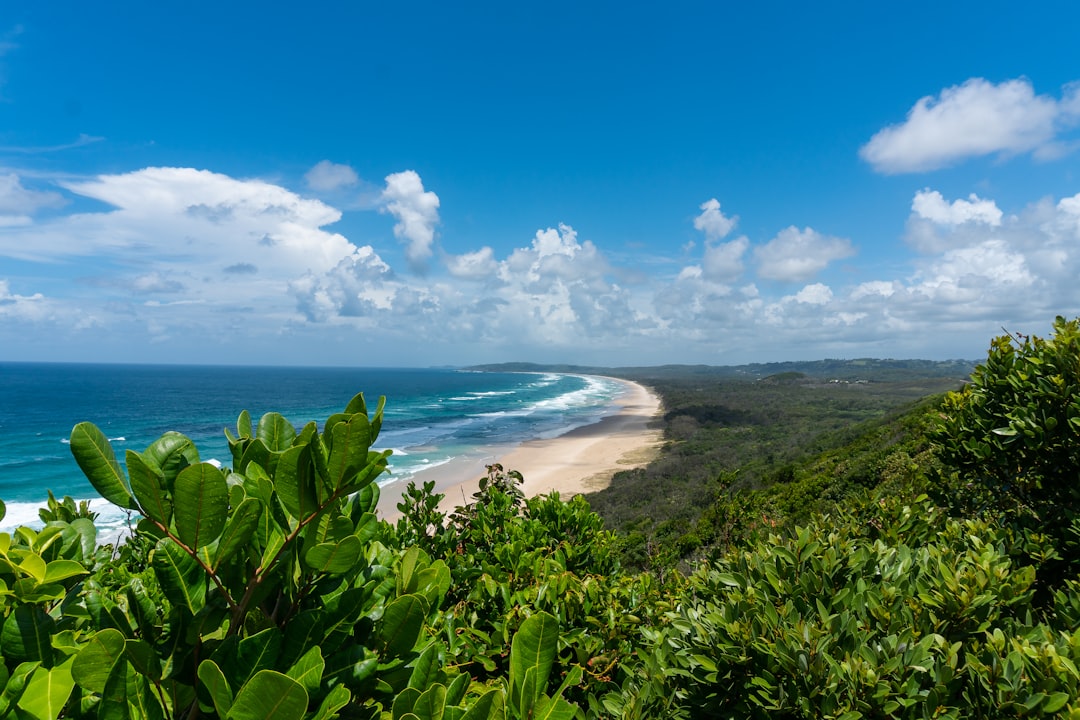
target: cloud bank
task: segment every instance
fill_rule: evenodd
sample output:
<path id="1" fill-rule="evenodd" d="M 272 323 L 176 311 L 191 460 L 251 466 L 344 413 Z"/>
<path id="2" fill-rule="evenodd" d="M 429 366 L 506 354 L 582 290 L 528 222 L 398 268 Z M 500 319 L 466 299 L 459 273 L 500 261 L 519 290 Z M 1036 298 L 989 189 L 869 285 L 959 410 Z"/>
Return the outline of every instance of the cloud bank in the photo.
<path id="1" fill-rule="evenodd" d="M 340 222 L 343 211 L 274 183 L 189 168 L 148 168 L 127 173 L 58 181 L 50 187 L 36 187 L 15 173 L 0 177 L 0 212 L 18 220 L 0 224 L 0 256 L 24 263 L 34 271 L 0 276 L 0 341 L 10 348 L 26 342 L 28 327 L 69 347 L 97 347 L 101 342 L 158 348 L 180 362 L 214 361 L 196 348 L 244 348 L 250 362 L 348 362 L 350 358 L 404 364 L 460 363 L 521 359 L 624 365 L 666 362 L 725 362 L 855 355 L 972 357 L 1002 325 L 1024 330 L 1080 306 L 1080 195 L 1035 201 L 1006 213 L 993 199 L 974 195 L 952 199 L 929 187 L 914 193 L 903 238 L 913 252 L 910 262 L 890 274 L 859 265 L 859 242 L 809 227 L 785 227 L 770 238 L 730 237 L 736 225 L 715 198 L 696 205 L 701 212 L 686 226 L 704 236 L 700 247 L 674 255 L 647 275 L 623 252 L 598 246 L 567 223 L 541 228 L 503 252 L 487 246 L 457 254 L 434 252 L 440 201 L 413 170 L 387 175 L 381 208 L 388 216 L 384 237 L 362 245 L 329 228 Z M 73 198 L 97 199 L 105 209 L 64 213 Z M 350 175 L 325 167 L 325 188 Z M 332 356 L 311 352 L 328 343 L 341 350 Z M 393 266 L 398 244 L 407 272 Z"/>

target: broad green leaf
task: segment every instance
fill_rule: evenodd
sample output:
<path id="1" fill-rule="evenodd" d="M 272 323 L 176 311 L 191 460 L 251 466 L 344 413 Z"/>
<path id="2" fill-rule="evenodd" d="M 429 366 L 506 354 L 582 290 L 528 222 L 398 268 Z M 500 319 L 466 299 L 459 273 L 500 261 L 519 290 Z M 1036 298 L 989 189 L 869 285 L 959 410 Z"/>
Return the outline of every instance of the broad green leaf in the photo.
<path id="1" fill-rule="evenodd" d="M 40 583 L 44 582 L 47 567 L 46 563 L 42 557 L 36 553 L 32 552 L 26 552 L 25 556 L 19 561 L 18 566 L 19 570 L 33 578 L 36 582 Z"/>
<path id="2" fill-rule="evenodd" d="M 320 686 L 325 667 L 325 663 L 320 648 L 316 645 L 308 651 L 294 664 L 286 672 L 287 676 L 301 683 L 310 694 L 316 693 Z"/>
<path id="3" fill-rule="evenodd" d="M 18 702 L 18 706 L 40 720 L 56 720 L 60 715 L 75 685 L 72 675 L 73 658 L 69 658 L 66 662 L 50 669 L 39 667 L 31 675 L 24 691 Z"/>
<path id="4" fill-rule="evenodd" d="M 5 658 L 16 662 L 29 661 L 39 661 L 48 668 L 52 664 L 53 652 L 51 637 L 55 630 L 55 621 L 39 607 L 32 605 L 18 605 L 4 621 L 2 632 L 0 632 L 0 650 Z"/>
<path id="5" fill-rule="evenodd" d="M 112 628 L 107 628 L 96 633 L 76 656 L 72 668 L 72 675 L 81 687 L 96 693 L 104 692 L 106 682 L 113 667 L 118 659 L 124 655 L 125 639 L 121 632 Z"/>
<path id="6" fill-rule="evenodd" d="M 442 720 L 446 703 L 446 688 L 441 684 L 435 684 L 424 691 L 416 701 L 412 711 L 421 720 Z"/>
<path id="7" fill-rule="evenodd" d="M 408 687 L 420 690 L 430 687 L 437 680 L 440 669 L 438 658 L 438 646 L 433 643 L 422 652 L 416 661 L 408 683 Z"/>
<path id="8" fill-rule="evenodd" d="M 177 477 L 174 499 L 174 518 L 178 536 L 189 548 L 198 549 L 216 540 L 220 535 L 228 518 L 228 487 L 224 476 L 219 469 L 207 462 L 185 468 Z"/>
<path id="9" fill-rule="evenodd" d="M 254 535 L 263 511 L 263 506 L 260 501 L 252 497 L 247 497 L 233 510 L 221 535 L 216 554 L 213 567 L 217 568 L 226 560 L 242 549 L 246 550 Z"/>
<path id="10" fill-rule="evenodd" d="M 152 555 L 151 564 L 162 590 L 173 604 L 185 606 L 194 614 L 199 612 L 205 605 L 207 586 L 207 579 L 203 570 L 194 559 L 170 538 L 162 538 L 156 545 Z"/>
<path id="11" fill-rule="evenodd" d="M 430 557 L 421 548 L 414 546 L 408 549 L 402 557 L 397 575 L 397 586 L 399 595 L 415 592 L 417 588 L 416 577 L 417 573 L 430 565 Z"/>
<path id="12" fill-rule="evenodd" d="M 46 566 L 43 583 L 57 583 L 67 579 L 88 573 L 81 563 L 71 560 L 51 560 Z"/>
<path id="13" fill-rule="evenodd" d="M 200 683 L 200 688 L 209 698 L 215 710 L 219 717 L 225 717 L 231 707 L 233 700 L 233 694 L 220 668 L 213 660 L 208 659 L 202 661 L 199 665 L 197 673 Z"/>
<path id="14" fill-rule="evenodd" d="M 530 706 L 546 686 L 557 649 L 559 630 L 558 619 L 544 611 L 531 616 L 521 624 L 512 641 L 510 661 L 510 680 L 511 706 L 522 707 L 527 701 Z M 534 697 L 525 699 L 522 694 L 527 674 L 531 670 L 535 671 Z"/>
<path id="15" fill-rule="evenodd" d="M 417 700 L 422 693 L 420 689 L 411 686 L 404 689 L 395 696 L 393 702 L 391 712 L 393 720 L 399 720 L 407 714 L 412 712 Z"/>
<path id="16" fill-rule="evenodd" d="M 316 479 L 309 445 L 297 445 L 286 450 L 279 459 L 275 477 L 275 487 L 277 496 L 286 512 L 297 521 L 307 518 L 317 509 L 316 492 Z"/>
<path id="17" fill-rule="evenodd" d="M 467 673 L 462 673 L 457 675 L 447 688 L 447 703 L 450 707 L 459 705 L 466 695 L 472 677 Z"/>
<path id="18" fill-rule="evenodd" d="M 164 486 L 164 474 L 153 460 L 147 460 L 138 453 L 128 449 L 126 456 L 126 462 L 132 491 L 144 515 L 168 527 L 172 512 L 172 505 Z"/>
<path id="19" fill-rule="evenodd" d="M 324 699 L 318 710 L 310 720 L 327 720 L 330 718 L 335 717 L 337 712 L 348 704 L 351 699 L 351 692 L 343 685 L 339 684 L 334 686 Z"/>
<path id="20" fill-rule="evenodd" d="M 236 669 L 230 669 L 230 677 L 234 678 L 238 684 L 242 684 L 260 671 L 270 669 L 276 665 L 281 653 L 283 641 L 282 631 L 274 626 L 241 640 L 238 647 L 236 665 Z"/>
<path id="21" fill-rule="evenodd" d="M 144 720 L 164 720 L 164 713 L 157 695 L 153 691 L 150 681 L 129 665 L 126 668 L 126 699 L 130 715 L 133 719 Z"/>
<path id="22" fill-rule="evenodd" d="M 502 717 L 505 703 L 505 696 L 502 690 L 495 689 L 488 692 L 482 696 L 470 707 L 461 720 L 488 720 Z"/>
<path id="23" fill-rule="evenodd" d="M 280 673 L 269 670 L 262 670 L 241 688 L 226 716 L 227 720 L 301 720 L 306 712 L 308 704 L 308 694 L 300 683 Z"/>
<path id="24" fill-rule="evenodd" d="M 169 492 L 173 491 L 175 479 L 185 467 L 199 463 L 200 459 L 198 451 L 193 442 L 183 434 L 173 431 L 168 431 L 152 443 L 142 454 L 145 458 L 149 460 L 159 468 L 163 474 L 164 486 Z"/>
<path id="25" fill-rule="evenodd" d="M 347 484 L 366 464 L 371 438 L 370 425 L 366 415 L 358 414 L 351 417 L 347 422 L 339 423 L 330 430 L 332 440 L 330 456 L 327 463 L 330 487 L 336 490 Z"/>
<path id="26" fill-rule="evenodd" d="M 237 432 L 241 438 L 249 438 L 253 437 L 253 427 L 250 413 L 246 410 L 242 410 L 237 421 Z"/>
<path id="27" fill-rule="evenodd" d="M 363 545 L 355 535 L 349 535 L 337 543 L 321 543 L 310 548 L 305 555 L 305 561 L 309 567 L 318 572 L 330 574 L 342 574 L 355 567 L 363 551 Z"/>
<path id="28" fill-rule="evenodd" d="M 82 471 L 100 495 L 117 506 L 128 509 L 138 509 L 124 481 L 124 475 L 106 436 L 93 423 L 83 422 L 74 426 L 70 438 L 70 449 Z"/>
<path id="29" fill-rule="evenodd" d="M 125 643 L 125 655 L 133 668 L 140 674 L 153 681 L 160 681 L 162 677 L 162 670 L 160 658 L 155 648 L 146 641 L 141 639 L 128 639 Z"/>
<path id="30" fill-rule="evenodd" d="M 0 501 L 0 520 L 3 520 L 4 517 L 6 517 L 6 507 L 5 503 L 1 500 Z"/>
<path id="31" fill-rule="evenodd" d="M 404 595 L 396 599 L 385 608 L 378 632 L 385 649 L 384 661 L 390 658 L 403 655 L 411 651 L 420 635 L 427 612 L 427 602 L 419 595 Z"/>
<path id="32" fill-rule="evenodd" d="M 577 711 L 577 707 L 560 697 L 554 698 L 549 698 L 541 694 L 537 699 L 533 709 L 532 713 L 529 717 L 535 720 L 573 720 Z"/>
<path id="33" fill-rule="evenodd" d="M 345 414 L 350 415 L 359 413 L 367 416 L 367 409 L 364 394 L 361 392 L 355 395 L 348 403 L 344 411 Z"/>
<path id="34" fill-rule="evenodd" d="M 273 412 L 263 415 L 258 424 L 256 438 L 262 441 L 269 450 L 275 452 L 283 452 L 291 446 L 296 436 L 296 431 L 294 427 L 288 420 L 278 413 Z"/>

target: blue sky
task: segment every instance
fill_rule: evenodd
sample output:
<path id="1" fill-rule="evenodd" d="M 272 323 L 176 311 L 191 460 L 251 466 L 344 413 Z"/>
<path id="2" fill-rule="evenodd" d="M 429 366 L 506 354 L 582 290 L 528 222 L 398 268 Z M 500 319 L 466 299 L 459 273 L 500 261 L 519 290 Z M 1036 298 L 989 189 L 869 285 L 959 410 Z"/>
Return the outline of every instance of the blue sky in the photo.
<path id="1" fill-rule="evenodd" d="M 1045 334 L 1054 315 L 1080 315 L 1080 57 L 1074 49 L 1080 11 L 1073 3 L 758 3 L 278 3 L 12 2 L 0 9 L 0 360 L 419 366 L 517 360 L 615 365 L 748 362 L 866 356 L 978 359 L 1000 331 Z"/>

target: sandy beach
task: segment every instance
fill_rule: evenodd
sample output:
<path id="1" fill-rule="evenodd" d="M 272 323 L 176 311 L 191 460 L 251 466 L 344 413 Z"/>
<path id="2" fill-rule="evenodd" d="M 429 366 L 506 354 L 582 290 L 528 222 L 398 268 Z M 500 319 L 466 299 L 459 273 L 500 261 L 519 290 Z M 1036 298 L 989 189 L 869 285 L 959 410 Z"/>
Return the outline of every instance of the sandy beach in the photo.
<path id="1" fill-rule="evenodd" d="M 619 379 L 627 390 L 616 402 L 619 411 L 593 424 L 578 428 L 553 439 L 529 441 L 516 446 L 489 448 L 475 457 L 453 461 L 432 469 L 416 473 L 412 479 L 419 486 L 426 482 L 435 481 L 435 491 L 445 495 L 441 508 L 445 513 L 468 502 L 478 489 L 480 478 L 485 475 L 487 465 L 500 462 L 506 470 L 518 470 L 524 477 L 523 489 L 527 498 L 557 490 L 564 499 L 606 488 L 616 472 L 645 465 L 657 454 L 662 438 L 661 430 L 647 427 L 660 411 L 660 401 L 652 391 L 642 385 Z M 398 481 L 383 486 L 377 512 L 381 518 L 392 520 L 400 514 L 396 508 L 408 482 Z"/>

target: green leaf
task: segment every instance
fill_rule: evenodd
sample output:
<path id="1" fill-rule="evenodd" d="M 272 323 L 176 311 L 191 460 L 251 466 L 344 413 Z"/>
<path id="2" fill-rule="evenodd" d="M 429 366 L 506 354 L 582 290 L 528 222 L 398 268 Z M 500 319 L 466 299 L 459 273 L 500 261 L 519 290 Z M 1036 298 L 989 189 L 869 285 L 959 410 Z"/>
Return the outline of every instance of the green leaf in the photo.
<path id="1" fill-rule="evenodd" d="M 164 489 L 164 474 L 154 461 L 149 461 L 135 451 L 127 450 L 126 461 L 132 490 L 143 514 L 165 526 L 169 524 L 172 513 L 172 503 Z"/>
<path id="2" fill-rule="evenodd" d="M 141 639 L 126 639 L 125 644 L 125 655 L 133 668 L 140 674 L 155 682 L 160 681 L 162 677 L 161 661 L 155 648 L 146 641 Z"/>
<path id="3" fill-rule="evenodd" d="M 228 487 L 224 476 L 219 469 L 208 463 L 201 463 L 186 468 L 178 475 L 176 482 L 174 516 L 177 533 L 182 541 L 191 549 L 198 549 L 216 540 L 220 535 L 228 518 Z"/>
<path id="4" fill-rule="evenodd" d="M 51 561 L 47 564 L 43 581 L 45 583 L 57 583 L 67 579 L 89 573 L 81 563 L 71 560 L 60 559 Z"/>
<path id="5" fill-rule="evenodd" d="M 412 650 L 416 643 L 422 629 L 424 620 L 427 614 L 427 602 L 419 595 L 404 595 L 396 599 L 385 608 L 379 631 L 379 636 L 383 644 L 385 652 L 384 662 L 390 658 L 404 655 Z"/>
<path id="6" fill-rule="evenodd" d="M 371 441 L 370 424 L 365 414 L 355 414 L 346 422 L 336 424 L 331 430 L 331 450 L 327 465 L 330 487 L 335 490 L 349 483 L 366 464 Z"/>
<path id="7" fill-rule="evenodd" d="M 321 543 L 310 548 L 305 555 L 305 561 L 314 571 L 330 574 L 342 574 L 355 567 L 363 551 L 363 545 L 355 535 L 349 535 L 337 543 Z"/>
<path id="8" fill-rule="evenodd" d="M 336 715 L 337 711 L 346 706 L 351 699 L 351 692 L 343 685 L 338 684 L 334 686 L 324 699 L 318 710 L 309 720 L 327 720 Z"/>
<path id="9" fill-rule="evenodd" d="M 297 445 L 286 450 L 279 459 L 275 477 L 275 489 L 283 507 L 290 516 L 299 521 L 309 517 L 317 508 L 315 474 L 310 447 L 306 445 Z"/>
<path id="10" fill-rule="evenodd" d="M 302 684 L 283 674 L 269 670 L 262 670 L 241 688 L 226 716 L 227 720 L 301 720 L 306 712 L 308 704 L 308 695 Z"/>
<path id="11" fill-rule="evenodd" d="M 233 511 L 221 535 L 214 561 L 213 568 L 218 568 L 222 562 L 232 557 L 246 547 L 251 541 L 258 526 L 264 508 L 260 501 L 250 496 L 241 502 Z"/>
<path id="12" fill-rule="evenodd" d="M 408 682 L 408 687 L 423 690 L 437 681 L 440 669 L 438 658 L 438 648 L 437 644 L 431 644 L 423 651 L 415 662 L 412 673 Z"/>
<path id="13" fill-rule="evenodd" d="M 199 665 L 197 673 L 200 684 L 199 689 L 208 696 L 215 710 L 219 717 L 225 717 L 233 704 L 233 694 L 219 666 L 213 660 L 205 659 Z"/>
<path id="14" fill-rule="evenodd" d="M 301 683 L 310 695 L 317 692 L 320 686 L 325 667 L 325 663 L 319 646 L 314 646 L 303 655 L 293 666 L 289 668 L 286 675 Z"/>
<path id="15" fill-rule="evenodd" d="M 236 667 L 230 674 L 239 684 L 245 682 L 260 671 L 270 669 L 274 666 L 281 653 L 283 638 L 282 631 L 273 626 L 240 641 L 237 654 Z"/>
<path id="16" fill-rule="evenodd" d="M 289 448 L 296 436 L 296 431 L 294 427 L 288 420 L 278 413 L 274 412 L 263 415 L 258 424 L 256 438 L 262 441 L 271 452 L 283 452 Z"/>
<path id="17" fill-rule="evenodd" d="M 51 636 L 55 630 L 55 621 L 39 607 L 31 605 L 19 605 L 4 621 L 3 628 L 0 632 L 0 650 L 5 658 L 16 662 L 29 661 L 39 661 L 46 667 L 51 666 L 53 655 Z"/>
<path id="18" fill-rule="evenodd" d="M 505 704 L 505 697 L 501 689 L 494 689 L 481 696 L 469 709 L 460 720 L 489 720 L 493 718 L 501 718 L 503 709 Z"/>
<path id="19" fill-rule="evenodd" d="M 31 675 L 24 691 L 17 704 L 21 708 L 39 720 L 55 720 L 60 716 L 75 685 L 71 669 L 74 658 L 69 658 L 66 662 L 51 669 L 39 667 Z"/>
<path id="20" fill-rule="evenodd" d="M 151 565 L 162 589 L 173 604 L 185 606 L 194 614 L 199 612 L 205 605 L 207 586 L 207 579 L 203 570 L 195 560 L 170 538 L 162 538 L 155 547 L 151 560 Z"/>
<path id="21" fill-rule="evenodd" d="M 531 718 L 537 720 L 573 720 L 577 710 L 576 706 L 559 697 L 555 698 L 549 698 L 541 694 L 537 699 Z"/>
<path id="22" fill-rule="evenodd" d="M 555 617 L 545 612 L 540 612 L 526 619 L 515 634 L 511 645 L 510 668 L 510 703 L 512 707 L 522 707 L 524 703 L 532 704 L 546 686 L 556 653 L 559 631 L 559 622 Z M 531 698 L 523 698 L 522 693 L 525 684 L 526 674 L 531 670 L 535 670 L 535 685 L 533 689 L 535 695 Z"/>
<path id="23" fill-rule="evenodd" d="M 93 423 L 83 422 L 74 426 L 70 438 L 70 450 L 83 473 L 102 497 L 120 507 L 134 510 L 138 509 L 124 481 L 124 475 L 106 436 Z"/>
<path id="24" fill-rule="evenodd" d="M 445 709 L 446 689 L 442 684 L 435 684 L 422 693 L 416 701 L 412 711 L 420 720 L 442 720 Z"/>
<path id="25" fill-rule="evenodd" d="M 165 433 L 151 444 L 142 454 L 145 459 L 162 471 L 164 483 L 164 487 L 169 493 L 173 491 L 176 477 L 186 467 L 200 462 L 198 450 L 192 441 L 183 434 L 174 431 L 170 431 Z"/>
<path id="26" fill-rule="evenodd" d="M 421 694 L 421 690 L 411 686 L 404 689 L 395 696 L 392 704 L 391 713 L 393 720 L 399 720 L 407 714 L 412 712 L 417 700 Z"/>
<path id="27" fill-rule="evenodd" d="M 82 687 L 92 692 L 103 693 L 110 673 L 117 660 L 124 655 L 125 639 L 121 632 L 112 628 L 106 628 L 94 634 L 76 656 L 72 668 L 72 674 L 76 682 Z"/>

